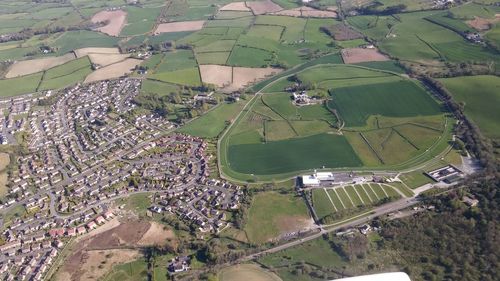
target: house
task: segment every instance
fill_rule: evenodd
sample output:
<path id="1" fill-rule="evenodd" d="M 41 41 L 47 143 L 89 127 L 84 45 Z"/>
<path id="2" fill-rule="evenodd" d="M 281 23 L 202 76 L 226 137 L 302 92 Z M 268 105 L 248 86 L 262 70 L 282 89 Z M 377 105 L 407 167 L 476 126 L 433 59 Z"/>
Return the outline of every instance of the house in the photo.
<path id="1" fill-rule="evenodd" d="M 67 236 L 72 237 L 76 235 L 76 229 L 74 228 L 68 228 L 66 232 Z"/>
<path id="2" fill-rule="evenodd" d="M 100 225 L 105 223 L 106 221 L 103 216 L 98 216 L 95 220 L 96 223 Z"/>
<path id="3" fill-rule="evenodd" d="M 97 224 L 93 221 L 90 222 L 86 224 L 88 225 L 86 225 L 89 230 L 91 230 L 97 228 Z"/>
<path id="4" fill-rule="evenodd" d="M 462 202 L 463 202 L 470 207 L 474 207 L 478 205 L 479 202 L 480 201 L 474 198 L 471 198 L 467 196 L 465 196 L 462 198 Z"/>
<path id="5" fill-rule="evenodd" d="M 169 261 L 168 270 L 169 272 L 174 273 L 181 272 L 189 270 L 190 261 L 191 259 L 187 256 L 179 256 Z"/>
<path id="6" fill-rule="evenodd" d="M 112 212 L 108 210 L 109 211 L 107 211 L 103 214 L 104 218 L 108 220 L 113 218 L 114 216 L 114 214 Z"/>
<path id="7" fill-rule="evenodd" d="M 86 231 L 85 227 L 81 226 L 82 227 L 78 227 L 76 230 L 76 231 L 78 235 L 82 235 L 86 233 Z"/>
<path id="8" fill-rule="evenodd" d="M 366 224 L 362 225 L 360 228 L 359 226 L 359 231 L 364 235 L 368 234 L 372 229 L 370 225 L 369 224 Z"/>

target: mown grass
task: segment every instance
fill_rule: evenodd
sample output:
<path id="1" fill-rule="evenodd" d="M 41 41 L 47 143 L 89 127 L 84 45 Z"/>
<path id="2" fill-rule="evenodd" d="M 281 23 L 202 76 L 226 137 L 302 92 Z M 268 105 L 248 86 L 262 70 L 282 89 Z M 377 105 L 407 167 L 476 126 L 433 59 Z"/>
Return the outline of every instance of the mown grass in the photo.
<path id="1" fill-rule="evenodd" d="M 326 191 L 323 189 L 314 189 L 312 192 L 313 207 L 319 220 L 320 219 L 334 212 L 335 210 L 332 204 L 326 194 Z"/>
<path id="2" fill-rule="evenodd" d="M 290 228 L 289 222 L 294 221 L 306 220 L 309 218 L 308 211 L 303 199 L 292 194 L 280 194 L 276 192 L 264 192 L 254 196 L 248 215 L 248 220 L 244 228 L 250 241 L 251 242 L 260 244 L 278 236 L 284 231 Z"/>

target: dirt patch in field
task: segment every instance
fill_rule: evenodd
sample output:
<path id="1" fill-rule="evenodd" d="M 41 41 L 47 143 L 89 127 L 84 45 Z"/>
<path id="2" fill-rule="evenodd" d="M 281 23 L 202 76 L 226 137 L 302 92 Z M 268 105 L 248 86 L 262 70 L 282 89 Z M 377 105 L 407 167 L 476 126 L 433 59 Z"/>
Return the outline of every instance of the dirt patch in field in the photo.
<path id="1" fill-rule="evenodd" d="M 0 171 L 2 171 L 9 165 L 10 161 L 10 155 L 7 153 L 1 152 L 0 155 Z"/>
<path id="2" fill-rule="evenodd" d="M 101 27 L 97 28 L 97 30 L 103 33 L 107 34 L 111 36 L 118 36 L 126 22 L 126 18 L 127 14 L 124 10 L 116 10 L 114 11 L 103 11 L 99 12 L 92 17 L 91 21 L 94 23 L 107 22 L 107 24 Z"/>
<path id="3" fill-rule="evenodd" d="M 295 17 L 304 17 L 325 18 L 335 18 L 338 16 L 337 13 L 338 12 L 326 10 L 319 10 L 309 7 L 300 7 L 292 9 L 286 10 L 285 10 L 274 13 L 272 14 L 277 15 L 279 15 Z"/>
<path id="4" fill-rule="evenodd" d="M 99 69 L 93 72 L 86 77 L 84 83 L 88 83 L 92 82 L 105 80 L 118 78 L 126 75 L 132 72 L 134 68 L 142 62 L 142 60 L 129 58 L 124 60 L 124 61 L 109 65 Z"/>
<path id="5" fill-rule="evenodd" d="M 195 31 L 202 29 L 205 23 L 205 21 L 185 21 L 181 22 L 161 23 L 156 29 L 154 33 L 156 34 L 174 32 Z"/>
<path id="6" fill-rule="evenodd" d="M 344 63 L 349 64 L 364 62 L 379 61 L 386 61 L 390 59 L 382 54 L 376 49 L 356 48 L 348 48 L 341 51 L 341 52 Z"/>
<path id="7" fill-rule="evenodd" d="M 88 48 L 83 48 L 74 50 L 75 55 L 79 58 L 86 56 L 90 54 L 120 54 L 120 52 L 118 48 L 98 48 L 90 47 Z"/>
<path id="8" fill-rule="evenodd" d="M 79 259 L 78 270 L 72 273 L 66 271 L 61 274 L 58 274 L 56 280 L 66 281 L 70 280 L 75 281 L 82 281 L 99 280 L 109 272 L 114 266 L 132 261 L 140 257 L 141 256 L 141 252 L 137 250 L 123 249 L 115 249 L 111 250 L 102 250 L 86 251 L 78 255 Z"/>
<path id="9" fill-rule="evenodd" d="M 287 233 L 296 232 L 301 230 L 308 229 L 314 226 L 314 221 L 310 218 L 306 218 L 302 216 L 282 216 L 284 217 L 277 218 L 277 225 L 281 232 L 282 234 Z"/>
<path id="10" fill-rule="evenodd" d="M 283 8 L 278 5 L 270 0 L 267 0 L 263 1 L 248 1 L 246 2 L 246 6 L 250 8 L 252 10 L 253 14 L 258 15 L 269 13 L 274 13 L 283 10 Z"/>
<path id="11" fill-rule="evenodd" d="M 243 88 L 248 85 L 259 81 L 265 78 L 276 74 L 282 71 L 282 69 L 267 67 L 269 68 L 253 68 L 237 67 L 233 67 L 233 79 L 232 84 L 229 88 L 235 90 Z"/>
<path id="12" fill-rule="evenodd" d="M 222 269 L 218 276 L 220 281 L 238 281 L 242 280 L 247 281 L 279 281 L 283 280 L 275 274 L 257 265 L 253 264 L 242 264 L 240 265 L 236 265 Z"/>
<path id="13" fill-rule="evenodd" d="M 149 229 L 146 232 L 141 238 L 138 242 L 137 244 L 142 246 L 155 245 L 160 245 L 164 244 L 168 242 L 169 241 L 166 240 L 175 238 L 175 235 L 173 231 L 165 227 L 165 226 L 155 222 L 151 222 Z"/>
<path id="14" fill-rule="evenodd" d="M 29 60 L 22 61 L 18 61 L 11 65 L 7 73 L 6 72 L 5 78 L 11 78 L 35 73 L 47 70 L 56 66 L 61 65 L 65 63 L 75 59 L 75 55 L 72 53 L 65 54 L 67 55 L 56 57 L 51 57 Z"/>
<path id="15" fill-rule="evenodd" d="M 230 85 L 232 82 L 232 67 L 228 66 L 216 65 L 200 65 L 200 70 L 201 78 L 204 83 L 213 84 L 219 87 L 224 87 Z"/>
<path id="16" fill-rule="evenodd" d="M 129 57 L 129 55 L 127 54 L 88 54 L 89 58 L 92 63 L 95 64 L 102 66 L 106 66 L 112 64 L 122 61 Z"/>
<path id="17" fill-rule="evenodd" d="M 350 27 L 344 24 L 337 24 L 335 25 L 322 27 L 322 29 L 336 40 L 341 41 L 357 39 L 363 38 L 363 35 Z"/>
<path id="18" fill-rule="evenodd" d="M 230 3 L 224 6 L 219 9 L 221 11 L 251 11 L 251 9 L 250 8 L 246 6 L 245 2 L 232 2 L 234 3 Z"/>
<path id="19" fill-rule="evenodd" d="M 0 172 L 0 197 L 5 197 L 8 193 L 8 189 L 7 185 L 8 181 L 8 175 L 6 172 L 2 172 L 1 174 Z"/>
<path id="20" fill-rule="evenodd" d="M 301 17 L 302 15 L 300 8 L 301 10 L 300 6 L 299 8 L 284 10 L 277 12 L 271 14 L 276 15 L 287 16 L 294 17 Z"/>
<path id="21" fill-rule="evenodd" d="M 473 20 L 469 20 L 465 22 L 473 28 L 479 31 L 486 31 L 492 28 L 496 23 L 500 22 L 500 14 L 496 14 L 494 18 L 490 19 L 481 18 L 476 16 Z"/>
<path id="22" fill-rule="evenodd" d="M 66 260 L 56 276 L 56 280 L 73 281 L 78 281 L 97 280 L 109 271 L 114 265 L 131 261 L 141 256 L 140 250 L 126 249 L 116 249 L 122 247 L 135 247 L 140 246 L 138 243 L 149 230 L 151 225 L 148 221 L 136 220 L 126 220 L 122 222 L 118 222 L 118 218 L 113 220 L 83 236 L 77 238 L 76 243 L 71 250 L 72 254 Z"/>
<path id="23" fill-rule="evenodd" d="M 127 221 L 123 222 L 118 226 L 94 236 L 86 248 L 88 250 L 97 250 L 114 248 L 124 246 L 136 246 L 141 239 L 146 233 L 150 228 L 150 223 L 146 221 Z"/>

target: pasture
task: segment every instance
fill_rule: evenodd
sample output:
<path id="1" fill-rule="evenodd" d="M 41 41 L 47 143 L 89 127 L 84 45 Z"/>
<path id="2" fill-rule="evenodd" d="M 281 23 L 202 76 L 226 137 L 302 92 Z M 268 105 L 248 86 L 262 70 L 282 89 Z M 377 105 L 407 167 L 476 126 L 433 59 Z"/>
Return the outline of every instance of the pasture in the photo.
<path id="1" fill-rule="evenodd" d="M 310 226 L 314 223 L 309 216 L 308 211 L 303 199 L 293 194 L 282 194 L 275 192 L 262 192 L 254 196 L 249 210 L 248 219 L 244 229 L 250 242 L 258 244 L 262 244 L 279 237 L 280 235 L 297 231 Z"/>
<path id="2" fill-rule="evenodd" d="M 224 103 L 202 116 L 190 122 L 181 128 L 179 132 L 195 136 L 207 138 L 217 138 L 220 134 L 226 127 L 241 110 L 243 108 L 244 102 L 238 102 L 236 103 Z"/>
<path id="3" fill-rule="evenodd" d="M 484 135 L 491 138 L 500 139 L 500 112 L 497 105 L 500 104 L 500 78 L 495 76 L 481 75 L 479 76 L 471 76 L 439 79 L 453 95 L 457 102 L 463 102 L 465 105 L 465 112 L 468 117 L 479 126 Z"/>

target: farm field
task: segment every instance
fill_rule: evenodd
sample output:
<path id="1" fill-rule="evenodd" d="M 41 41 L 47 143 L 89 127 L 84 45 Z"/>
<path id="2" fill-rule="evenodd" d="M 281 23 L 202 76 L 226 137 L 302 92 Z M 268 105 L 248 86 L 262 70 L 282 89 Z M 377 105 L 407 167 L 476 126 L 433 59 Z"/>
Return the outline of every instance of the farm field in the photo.
<path id="1" fill-rule="evenodd" d="M 274 192 L 263 192 L 255 195 L 251 204 L 249 211 L 248 220 L 244 228 L 250 242 L 259 244 L 263 244 L 284 234 L 294 232 L 308 227 L 313 224 L 303 199 L 294 194 L 281 194 Z"/>
<path id="2" fill-rule="evenodd" d="M 495 139 L 500 139 L 500 125 L 498 121 L 500 118 L 500 113 L 498 109 L 498 104 L 500 104 L 500 78 L 495 76 L 489 76 L 484 75 L 480 76 L 472 76 L 451 78 L 439 79 L 453 95 L 456 100 L 465 104 L 465 112 L 480 128 L 485 136 Z M 481 89 L 479 92 L 477 89 Z"/>
<path id="3" fill-rule="evenodd" d="M 367 36 L 378 41 L 380 49 L 384 52 L 403 60 L 438 60 L 440 59 L 453 62 L 470 60 L 481 61 L 498 61 L 498 56 L 491 50 L 483 46 L 466 41 L 463 37 L 454 31 L 446 27 L 437 24 L 425 19 L 434 14 L 431 12 L 417 12 L 413 13 L 398 14 L 399 22 L 390 17 L 362 16 L 349 18 L 348 21 Z M 390 30 L 387 26 L 393 26 Z"/>
<path id="4" fill-rule="evenodd" d="M 236 265 L 222 269 L 218 275 L 219 280 L 224 281 L 235 281 L 239 280 L 260 281 L 281 281 L 281 279 L 275 274 L 257 265 L 253 264 L 243 264 L 239 265 Z"/>
<path id="5" fill-rule="evenodd" d="M 179 131 L 180 132 L 195 136 L 207 138 L 215 138 L 219 136 L 222 131 L 226 128 L 227 122 L 231 120 L 240 112 L 246 102 L 243 101 L 235 103 L 225 103 L 221 105 L 202 116 L 192 121 L 186 125 L 182 127 Z"/>
<path id="6" fill-rule="evenodd" d="M 264 143 L 230 145 L 228 151 L 228 161 L 230 168 L 240 173 L 264 175 L 277 174 L 295 171 L 307 170 L 316 167 L 325 167 L 332 168 L 361 166 L 361 162 L 345 138 L 341 136 L 337 136 L 329 134 L 321 134 L 307 137 Z M 316 148 L 311 151 L 311 147 Z"/>

